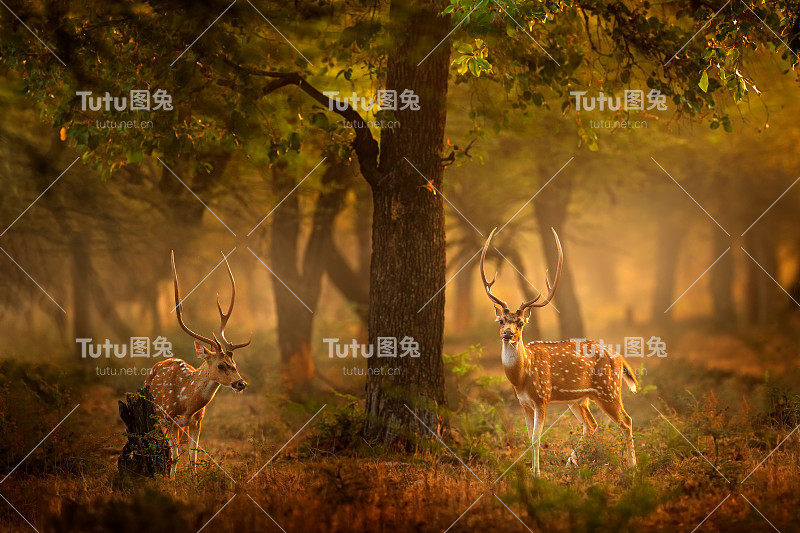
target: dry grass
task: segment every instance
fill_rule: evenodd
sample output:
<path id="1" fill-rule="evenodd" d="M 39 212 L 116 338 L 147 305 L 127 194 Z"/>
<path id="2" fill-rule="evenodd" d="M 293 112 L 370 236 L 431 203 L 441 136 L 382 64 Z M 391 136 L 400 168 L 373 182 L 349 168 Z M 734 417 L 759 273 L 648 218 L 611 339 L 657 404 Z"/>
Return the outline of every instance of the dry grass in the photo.
<path id="1" fill-rule="evenodd" d="M 192 473 L 182 463 L 177 480 L 156 479 L 129 484 L 117 480 L 114 450 L 123 446 L 122 427 L 116 416 L 116 399 L 122 395 L 115 388 L 81 384 L 81 378 L 55 395 L 49 389 L 35 390 L 33 374 L 21 386 L 9 382 L 10 366 L 0 372 L 0 406 L 4 427 L 2 457 L 6 473 L 47 431 L 42 429 L 80 400 L 83 407 L 0 486 L 0 492 L 41 532 L 196 531 L 212 520 L 204 531 L 232 532 L 265 531 L 300 531 L 446 531 L 527 531 L 691 531 L 706 518 L 699 531 L 772 531 L 769 521 L 782 533 L 800 530 L 795 514 L 800 505 L 800 442 L 797 431 L 769 455 L 790 432 L 800 403 L 795 392 L 753 378 L 671 360 L 647 362 L 648 376 L 643 380 L 657 389 L 625 399 L 633 419 L 639 465 L 633 472 L 621 466 L 620 433 L 598 414 L 599 432 L 579 445 L 580 427 L 569 412 L 544 435 L 541 460 L 544 480 L 530 479 L 530 454 L 508 469 L 527 447 L 521 415 L 505 383 L 486 380 L 477 361 L 464 354 L 450 359 L 451 432 L 444 439 L 469 469 L 434 440 L 421 442 L 416 454 L 400 454 L 367 445 L 357 437 L 361 409 L 348 397 L 321 398 L 319 404 L 300 406 L 264 393 L 220 394 L 207 413 L 202 444 L 222 469 L 207 457 Z M 251 481 L 247 481 L 324 402 L 330 403 L 321 416 Z M 32 531 L 6 502 L 0 502 L 0 531 Z M 572 447 L 576 445 L 582 467 L 568 469 L 563 466 Z M 564 406 L 552 407 L 545 428 L 557 420 Z"/>

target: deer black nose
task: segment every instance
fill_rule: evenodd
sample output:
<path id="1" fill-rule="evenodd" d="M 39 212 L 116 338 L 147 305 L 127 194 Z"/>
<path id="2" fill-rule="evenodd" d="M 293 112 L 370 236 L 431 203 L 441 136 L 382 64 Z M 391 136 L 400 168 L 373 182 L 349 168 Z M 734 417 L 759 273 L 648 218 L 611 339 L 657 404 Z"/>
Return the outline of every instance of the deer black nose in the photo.
<path id="1" fill-rule="evenodd" d="M 512 331 L 507 329 L 508 330 L 504 330 L 502 334 L 503 338 L 507 340 L 513 337 L 513 333 Z"/>
<path id="2" fill-rule="evenodd" d="M 238 381 L 233 383 L 232 386 L 235 390 L 239 391 L 243 391 L 246 387 L 248 383 L 244 380 L 240 380 Z"/>

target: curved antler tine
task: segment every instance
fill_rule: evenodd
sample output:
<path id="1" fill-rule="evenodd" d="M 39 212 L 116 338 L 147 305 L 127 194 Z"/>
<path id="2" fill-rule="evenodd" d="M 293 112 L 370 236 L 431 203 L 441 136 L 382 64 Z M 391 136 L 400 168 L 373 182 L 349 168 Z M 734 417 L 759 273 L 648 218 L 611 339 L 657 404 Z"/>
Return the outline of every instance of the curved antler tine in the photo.
<path id="1" fill-rule="evenodd" d="M 196 333 L 186 326 L 183 320 L 182 311 L 182 301 L 180 297 L 178 278 L 175 264 L 174 253 L 174 249 L 171 253 L 171 263 L 174 280 L 175 310 L 179 324 L 183 330 L 191 336 L 200 341 L 213 346 L 214 344 L 214 340 L 203 336 Z"/>
<path id="2" fill-rule="evenodd" d="M 525 307 L 542 307 L 548 304 L 553 298 L 561 277 L 563 262 L 563 252 L 560 240 L 554 228 L 551 228 L 555 239 L 558 252 L 558 263 L 555 278 L 552 287 L 549 281 L 549 272 L 547 269 L 545 279 L 548 290 L 548 296 L 540 303 L 535 303 L 538 297 L 530 302 L 526 303 L 521 309 Z"/>
<path id="3" fill-rule="evenodd" d="M 485 257 L 492 238 L 497 230 L 497 228 L 494 228 L 487 239 L 481 254 L 480 265 L 480 275 L 487 294 L 491 301 L 497 305 L 501 306 L 504 310 L 508 309 L 507 303 L 493 295 L 491 292 L 491 286 L 495 283 L 497 272 L 490 283 L 486 277 L 484 267 Z"/>
<path id="4" fill-rule="evenodd" d="M 226 341 L 224 345 L 217 337 L 216 334 L 212 332 L 212 336 L 214 340 L 218 353 L 222 353 L 227 350 L 222 348 L 228 348 L 228 344 Z"/>
<path id="5" fill-rule="evenodd" d="M 250 337 L 247 342 L 239 344 L 232 344 L 231 347 L 232 350 L 236 350 L 247 346 L 251 343 L 252 339 L 252 335 L 251 333 Z"/>

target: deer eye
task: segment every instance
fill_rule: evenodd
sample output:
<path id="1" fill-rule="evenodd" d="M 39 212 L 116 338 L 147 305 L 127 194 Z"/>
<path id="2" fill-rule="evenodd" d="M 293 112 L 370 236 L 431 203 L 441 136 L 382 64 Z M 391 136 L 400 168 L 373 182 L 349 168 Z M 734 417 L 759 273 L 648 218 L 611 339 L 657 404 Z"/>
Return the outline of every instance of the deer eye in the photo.
<path id="1" fill-rule="evenodd" d="M 504 323 L 504 319 L 500 318 L 498 321 L 500 325 L 503 325 Z"/>
<path id="2" fill-rule="evenodd" d="M 518 327 L 520 327 L 524 326 L 524 321 L 520 320 L 518 320 L 517 323 Z"/>
<path id="3" fill-rule="evenodd" d="M 221 363 L 217 365 L 219 370 L 224 370 L 226 369 L 226 365 L 224 363 Z"/>

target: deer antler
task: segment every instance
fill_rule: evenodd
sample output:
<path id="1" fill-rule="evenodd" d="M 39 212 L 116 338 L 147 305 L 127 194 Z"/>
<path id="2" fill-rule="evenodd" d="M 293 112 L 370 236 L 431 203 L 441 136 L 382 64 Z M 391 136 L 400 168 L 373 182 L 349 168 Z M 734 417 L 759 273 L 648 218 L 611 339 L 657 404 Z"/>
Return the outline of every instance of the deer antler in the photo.
<path id="1" fill-rule="evenodd" d="M 252 337 L 246 343 L 237 344 L 229 342 L 225 336 L 225 328 L 230 317 L 234 306 L 236 291 L 235 281 L 229 264 L 223 252 L 222 254 L 229 274 L 231 285 L 231 298 L 227 313 L 223 313 L 219 300 L 219 296 L 217 293 L 217 305 L 220 316 L 221 323 L 220 328 L 220 336 L 224 344 L 227 351 L 231 351 L 245 347 L 250 344 Z"/>
<path id="2" fill-rule="evenodd" d="M 182 313 L 182 301 L 180 297 L 178 279 L 174 258 L 174 250 L 171 253 L 171 261 L 174 278 L 174 288 L 176 308 L 175 309 L 179 324 L 184 331 L 199 341 L 206 343 L 215 348 L 219 348 L 221 352 L 221 347 L 216 340 L 197 334 L 184 324 Z"/>
<path id="3" fill-rule="evenodd" d="M 553 284 L 551 287 L 549 280 L 548 271 L 546 270 L 545 280 L 548 290 L 548 294 L 544 301 L 536 303 L 542 295 L 541 293 L 531 300 L 523 303 L 520 305 L 519 310 L 521 311 L 529 307 L 545 307 L 553 298 L 561 276 L 563 261 L 563 252 L 559 238 L 554 228 L 551 229 L 554 235 L 558 251 L 558 261 L 555 279 Z"/>
<path id="4" fill-rule="evenodd" d="M 496 280 L 496 273 L 491 282 L 487 280 L 484 269 L 485 256 L 496 229 L 495 227 L 490 234 L 483 248 L 480 263 L 480 272 L 483 284 L 487 294 L 491 301 L 500 306 L 504 310 L 508 309 L 507 303 L 493 295 L 491 292 L 491 288 Z"/>

